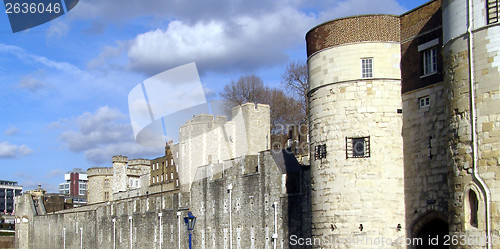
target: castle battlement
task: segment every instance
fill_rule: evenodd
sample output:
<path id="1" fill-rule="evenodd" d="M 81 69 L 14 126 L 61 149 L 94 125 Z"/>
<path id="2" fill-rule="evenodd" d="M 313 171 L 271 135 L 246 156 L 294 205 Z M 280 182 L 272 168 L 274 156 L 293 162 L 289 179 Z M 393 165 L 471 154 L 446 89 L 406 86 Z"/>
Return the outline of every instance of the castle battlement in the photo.
<path id="1" fill-rule="evenodd" d="M 87 169 L 87 176 L 90 177 L 100 175 L 112 175 L 113 173 L 113 172 L 112 168 L 106 167 L 95 167 Z"/>
<path id="2" fill-rule="evenodd" d="M 151 163 L 151 161 L 147 159 L 132 159 L 128 160 L 128 165 L 129 167 L 140 166 L 147 166 L 149 167 Z"/>
<path id="3" fill-rule="evenodd" d="M 112 162 L 115 163 L 126 163 L 128 162 L 128 158 L 129 157 L 120 155 L 116 155 L 112 157 Z"/>

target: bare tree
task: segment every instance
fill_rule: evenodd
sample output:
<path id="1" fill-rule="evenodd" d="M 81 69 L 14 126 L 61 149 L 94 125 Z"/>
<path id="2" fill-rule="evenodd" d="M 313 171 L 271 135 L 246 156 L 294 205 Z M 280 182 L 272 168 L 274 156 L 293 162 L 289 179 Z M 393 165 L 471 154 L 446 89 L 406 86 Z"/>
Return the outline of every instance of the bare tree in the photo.
<path id="1" fill-rule="evenodd" d="M 287 67 L 285 71 L 282 75 L 282 79 L 281 83 L 284 89 L 286 89 L 291 95 L 302 103 L 303 112 L 307 113 L 308 96 L 307 95 L 309 85 L 308 84 L 308 69 L 306 64 L 293 61 Z"/>
<path id="2" fill-rule="evenodd" d="M 225 100 L 229 102 L 233 106 L 240 105 L 248 102 L 259 103 L 266 103 L 266 97 L 268 89 L 264 84 L 260 77 L 252 74 L 240 77 L 238 80 L 234 81 L 225 86 L 222 92 L 220 92 L 220 96 Z"/>
<path id="3" fill-rule="evenodd" d="M 286 95 L 282 90 L 270 88 L 264 85 L 263 81 L 257 75 L 245 75 L 225 86 L 220 95 L 223 99 L 229 102 L 228 111 L 234 106 L 243 104 L 249 102 L 266 104 L 270 105 L 271 111 L 271 126 L 294 124 L 299 122 L 305 118 L 305 112 L 302 111 L 301 103 L 295 99 Z"/>

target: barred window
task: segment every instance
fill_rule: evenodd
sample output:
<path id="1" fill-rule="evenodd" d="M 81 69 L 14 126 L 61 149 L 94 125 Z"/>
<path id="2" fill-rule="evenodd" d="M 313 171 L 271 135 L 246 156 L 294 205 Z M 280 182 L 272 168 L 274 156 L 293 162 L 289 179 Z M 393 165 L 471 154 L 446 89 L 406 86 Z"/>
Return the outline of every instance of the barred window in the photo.
<path id="1" fill-rule="evenodd" d="M 326 144 L 322 144 L 324 145 L 319 145 L 315 146 L 315 152 L 314 157 L 315 155 L 315 160 L 326 158 Z"/>
<path id="2" fill-rule="evenodd" d="M 490 24 L 496 23 L 500 20 L 498 20 L 499 14 L 499 0 L 488 0 L 487 3 L 487 23 Z"/>
<path id="3" fill-rule="evenodd" d="M 361 59 L 362 73 L 362 78 L 372 78 L 373 76 L 373 58 L 363 58 Z"/>
<path id="4" fill-rule="evenodd" d="M 370 157 L 370 137 L 350 137 L 352 138 L 346 137 L 346 158 L 359 158 Z"/>

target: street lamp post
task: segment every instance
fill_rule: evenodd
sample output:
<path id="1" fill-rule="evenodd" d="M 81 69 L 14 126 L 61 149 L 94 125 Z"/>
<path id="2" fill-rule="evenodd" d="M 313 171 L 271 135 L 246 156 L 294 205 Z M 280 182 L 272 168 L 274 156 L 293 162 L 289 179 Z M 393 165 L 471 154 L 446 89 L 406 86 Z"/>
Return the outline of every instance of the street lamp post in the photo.
<path id="1" fill-rule="evenodd" d="M 196 220 L 196 217 L 192 215 L 191 211 L 189 211 L 188 214 L 188 216 L 184 218 L 184 221 L 186 224 L 189 235 L 189 249 L 192 249 L 192 232 L 194 228 Z"/>

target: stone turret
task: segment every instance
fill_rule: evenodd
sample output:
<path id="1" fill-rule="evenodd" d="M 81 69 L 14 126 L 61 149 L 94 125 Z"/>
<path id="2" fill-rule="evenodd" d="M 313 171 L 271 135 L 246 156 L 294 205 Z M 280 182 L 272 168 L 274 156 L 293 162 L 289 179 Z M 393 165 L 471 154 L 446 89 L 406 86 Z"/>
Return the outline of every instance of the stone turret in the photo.
<path id="1" fill-rule="evenodd" d="M 128 157 L 120 155 L 117 155 L 112 157 L 113 167 L 113 193 L 115 193 L 128 190 L 127 189 L 127 182 L 128 178 L 127 177 Z"/>
<path id="2" fill-rule="evenodd" d="M 318 26 L 309 31 L 306 36 L 308 53 L 309 83 L 309 96 L 312 190 L 312 237 L 321 239 L 327 237 L 335 239 L 360 238 L 389 238 L 393 241 L 404 236 L 405 218 L 403 159 L 401 128 L 402 130 L 402 116 L 398 111 L 401 107 L 401 86 L 399 30 L 399 17 L 387 15 L 370 15 L 338 19 Z M 383 248 L 367 241 L 362 243 L 330 244 L 316 244 L 314 248 Z M 389 248 L 404 248 L 396 243 Z"/>

